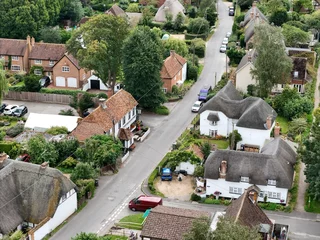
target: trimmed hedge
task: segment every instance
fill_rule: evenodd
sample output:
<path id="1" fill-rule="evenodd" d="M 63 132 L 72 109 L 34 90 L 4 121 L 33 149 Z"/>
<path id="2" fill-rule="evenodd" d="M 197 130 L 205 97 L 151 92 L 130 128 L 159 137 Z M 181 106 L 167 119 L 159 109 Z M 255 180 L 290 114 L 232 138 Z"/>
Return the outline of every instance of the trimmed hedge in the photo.
<path id="1" fill-rule="evenodd" d="M 160 106 L 154 109 L 154 111 L 156 114 L 163 115 L 169 115 L 170 111 L 169 110 L 166 106 L 162 105 L 163 106 Z"/>
<path id="2" fill-rule="evenodd" d="M 76 95 L 80 93 L 82 94 L 86 93 L 88 94 L 92 97 L 96 97 L 98 95 L 96 94 L 89 93 L 79 90 L 74 90 L 60 89 L 56 89 L 42 88 L 40 91 L 40 93 L 53 94 L 59 94 L 63 95 L 78 96 Z"/>
<path id="3" fill-rule="evenodd" d="M 12 148 L 15 144 L 16 143 L 12 142 L 1 141 L 0 144 L 0 152 L 4 152 L 8 154 L 11 150 Z"/>
<path id="4" fill-rule="evenodd" d="M 155 195 L 160 195 L 158 196 L 164 197 L 164 195 L 160 192 L 158 192 L 154 186 L 154 182 L 155 180 L 159 175 L 158 169 L 160 168 L 161 170 L 165 165 L 166 167 L 167 161 L 168 163 L 167 155 L 166 155 L 153 171 L 149 177 L 148 180 L 148 186 L 151 193 Z"/>
<path id="5" fill-rule="evenodd" d="M 200 39 L 206 40 L 208 34 L 197 34 L 185 33 L 185 40 L 191 40 L 197 38 L 202 38 Z"/>

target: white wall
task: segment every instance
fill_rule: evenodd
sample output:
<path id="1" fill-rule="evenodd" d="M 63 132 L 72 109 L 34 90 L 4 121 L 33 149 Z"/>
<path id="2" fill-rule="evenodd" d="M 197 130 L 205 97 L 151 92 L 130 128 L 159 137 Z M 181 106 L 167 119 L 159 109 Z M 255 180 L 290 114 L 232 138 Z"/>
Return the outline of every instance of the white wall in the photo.
<path id="1" fill-rule="evenodd" d="M 182 71 L 182 81 L 184 82 L 186 80 L 187 76 L 187 64 L 186 62 L 183 66 Z"/>
<path id="2" fill-rule="evenodd" d="M 46 235 L 52 231 L 77 210 L 77 195 L 74 189 L 71 190 L 71 191 L 67 193 L 68 198 L 63 201 L 60 198 L 60 202 L 58 207 L 53 217 L 46 223 L 40 228 L 36 231 L 34 233 L 34 240 L 40 240 Z"/>
<path id="3" fill-rule="evenodd" d="M 126 128 L 130 127 L 130 125 L 136 121 L 137 113 L 136 107 L 130 110 L 131 112 L 131 116 L 129 120 L 129 112 L 127 112 L 125 116 L 124 116 L 126 120 L 125 119 L 125 123 L 123 126 L 123 118 L 118 122 L 115 124 L 115 136 L 117 136 L 119 131 L 119 126 L 119 122 L 121 122 L 121 126 L 120 128 Z M 110 134 L 112 134 L 112 130 L 111 128 Z"/>
<path id="4" fill-rule="evenodd" d="M 232 121 L 235 125 L 237 121 L 238 120 L 233 120 L 228 118 L 224 113 L 216 111 L 211 111 L 207 110 L 200 114 L 200 134 L 209 135 L 209 130 L 216 130 L 218 131 L 217 134 L 223 136 L 227 137 L 232 130 L 233 126 L 232 125 Z M 211 125 L 211 122 L 207 120 L 209 113 L 213 113 L 218 114 L 218 115 L 220 119 L 217 123 L 217 125 Z"/>
<path id="5" fill-rule="evenodd" d="M 91 89 L 91 81 L 89 80 L 99 80 L 100 82 L 100 90 L 109 90 L 109 89 L 102 81 L 102 80 L 97 77 L 98 76 L 92 75 L 87 81 L 87 83 L 83 85 L 83 89 L 81 90 L 86 91 L 89 89 Z"/>
<path id="6" fill-rule="evenodd" d="M 188 162 L 182 162 L 179 164 L 180 165 L 176 167 L 176 170 L 183 170 L 187 171 L 188 176 L 189 175 L 193 175 L 195 169 L 195 165 L 191 164 L 188 160 Z"/>
<path id="7" fill-rule="evenodd" d="M 252 184 L 241 182 L 230 182 L 223 179 L 216 179 L 218 180 L 210 179 L 206 179 L 206 195 L 210 195 L 217 191 L 221 193 L 220 197 L 233 198 L 237 198 L 242 194 L 238 194 L 230 193 L 229 191 L 229 187 L 232 187 L 241 188 L 243 194 L 244 190 L 251 186 Z M 276 203 L 281 203 L 285 204 L 287 202 L 288 190 L 289 189 L 281 188 L 277 188 L 276 186 L 262 185 L 257 185 L 261 190 L 261 192 L 276 192 L 281 194 L 281 198 L 279 199 L 267 198 L 268 203 L 269 202 Z M 263 203 L 264 199 L 264 198 L 259 196 L 258 201 Z M 282 199 L 284 202 L 279 201 Z"/>
<path id="8" fill-rule="evenodd" d="M 251 63 L 249 64 L 248 64 L 237 72 L 236 75 L 236 89 L 244 93 L 247 93 L 247 86 L 251 84 L 256 85 L 256 82 L 252 77 L 250 73 L 251 69 L 253 65 Z"/>

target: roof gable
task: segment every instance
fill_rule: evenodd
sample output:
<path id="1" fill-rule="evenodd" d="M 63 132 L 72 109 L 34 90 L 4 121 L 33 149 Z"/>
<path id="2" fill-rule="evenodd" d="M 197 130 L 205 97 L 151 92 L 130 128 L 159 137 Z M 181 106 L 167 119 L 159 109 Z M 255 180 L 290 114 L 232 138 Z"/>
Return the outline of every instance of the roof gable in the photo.
<path id="1" fill-rule="evenodd" d="M 12 39 L 8 39 L 0 38 L 0 55 L 19 56 L 24 56 L 26 49 L 27 45 L 27 41 L 25 40 Z"/>
<path id="2" fill-rule="evenodd" d="M 184 15 L 185 9 L 179 0 L 166 0 L 163 5 L 159 8 L 155 16 L 154 20 L 158 22 L 165 22 L 166 20 L 166 15 L 167 13 L 171 13 L 173 18 L 173 20 L 175 20 L 177 15 L 180 13 L 185 17 L 185 13 Z"/>
<path id="3" fill-rule="evenodd" d="M 126 14 L 124 10 L 120 8 L 117 4 L 114 4 L 110 9 L 105 12 L 107 14 L 109 14 L 115 16 L 126 16 Z"/>
<path id="4" fill-rule="evenodd" d="M 244 27 L 253 19 L 255 18 L 259 18 L 263 21 L 268 22 L 268 20 L 266 16 L 262 13 L 258 7 L 257 7 L 255 2 L 253 2 L 252 6 L 246 13 L 244 17 L 244 21 L 242 23 L 241 21 L 241 26 Z"/>
<path id="5" fill-rule="evenodd" d="M 79 70 L 81 69 L 81 68 L 78 61 L 73 55 L 66 53 L 65 54 L 61 56 L 61 58 L 57 61 L 55 63 L 53 67 L 54 68 L 56 67 L 59 62 L 67 60 L 69 62 L 75 67 Z"/>
<path id="6" fill-rule="evenodd" d="M 165 79 L 166 78 L 170 78 L 168 79 L 174 78 L 179 71 L 182 70 L 184 65 L 187 61 L 181 56 L 173 51 L 170 51 L 170 56 L 164 60 L 164 62 L 161 71 L 161 78 Z"/>

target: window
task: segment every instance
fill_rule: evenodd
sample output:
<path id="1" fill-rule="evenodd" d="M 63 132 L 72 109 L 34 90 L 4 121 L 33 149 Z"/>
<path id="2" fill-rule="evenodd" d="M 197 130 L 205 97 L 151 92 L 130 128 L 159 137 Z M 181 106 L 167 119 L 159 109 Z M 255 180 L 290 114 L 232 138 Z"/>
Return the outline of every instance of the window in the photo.
<path id="1" fill-rule="evenodd" d="M 165 93 L 167 93 L 167 88 L 162 88 L 162 91 Z"/>
<path id="2" fill-rule="evenodd" d="M 268 183 L 268 185 L 272 185 L 275 186 L 276 184 L 276 180 L 270 180 L 269 178 Z"/>
<path id="3" fill-rule="evenodd" d="M 20 71 L 20 66 L 18 65 L 12 65 L 11 68 L 12 71 Z"/>
<path id="4" fill-rule="evenodd" d="M 34 72 L 35 75 L 42 75 L 42 73 L 41 69 L 35 69 Z"/>
<path id="5" fill-rule="evenodd" d="M 137 115 L 136 114 L 136 107 L 134 107 L 133 112 L 133 116 Z"/>
<path id="6" fill-rule="evenodd" d="M 125 125 L 126 121 L 126 116 L 124 116 L 123 119 L 123 125 Z"/>
<path id="7" fill-rule="evenodd" d="M 49 64 L 51 66 L 53 66 L 55 63 L 55 61 L 51 61 L 50 59 Z"/>
<path id="8" fill-rule="evenodd" d="M 212 137 L 216 137 L 218 135 L 217 130 L 209 130 L 209 136 Z"/>
<path id="9" fill-rule="evenodd" d="M 211 120 L 210 125 L 216 126 L 217 125 L 217 121 L 212 121 Z"/>
<path id="10" fill-rule="evenodd" d="M 247 182 L 248 184 L 249 180 L 249 177 L 241 177 L 241 182 Z"/>
<path id="11" fill-rule="evenodd" d="M 259 197 L 263 198 L 264 196 L 264 192 L 262 191 L 260 192 L 259 193 Z"/>
<path id="12" fill-rule="evenodd" d="M 17 56 L 12 56 L 12 58 L 11 59 L 15 61 L 18 61 L 19 59 L 19 57 Z"/>
<path id="13" fill-rule="evenodd" d="M 63 194 L 65 195 L 62 195 L 61 199 L 63 203 L 67 198 L 67 194 Z"/>
<path id="14" fill-rule="evenodd" d="M 229 187 L 229 193 L 240 194 L 242 194 L 242 188 L 233 187 Z"/>
<path id="15" fill-rule="evenodd" d="M 268 192 L 268 198 L 279 199 L 281 198 L 281 194 L 276 192 Z"/>
<path id="16" fill-rule="evenodd" d="M 122 128 L 121 127 L 121 119 L 118 123 L 118 129 Z"/>
<path id="17" fill-rule="evenodd" d="M 302 86 L 301 84 L 294 84 L 294 88 L 296 88 L 298 92 L 301 92 Z"/>
<path id="18" fill-rule="evenodd" d="M 38 65 L 42 64 L 42 60 L 34 60 L 35 64 L 40 64 Z"/>
<path id="19" fill-rule="evenodd" d="M 67 66 L 63 66 L 62 68 L 62 72 L 69 72 L 70 70 L 71 69 Z"/>
<path id="20" fill-rule="evenodd" d="M 298 74 L 299 76 L 298 71 L 294 71 L 293 76 L 294 74 L 294 78 L 298 78 Z"/>
<path id="21" fill-rule="evenodd" d="M 131 109 L 128 113 L 128 119 L 131 119 Z"/>

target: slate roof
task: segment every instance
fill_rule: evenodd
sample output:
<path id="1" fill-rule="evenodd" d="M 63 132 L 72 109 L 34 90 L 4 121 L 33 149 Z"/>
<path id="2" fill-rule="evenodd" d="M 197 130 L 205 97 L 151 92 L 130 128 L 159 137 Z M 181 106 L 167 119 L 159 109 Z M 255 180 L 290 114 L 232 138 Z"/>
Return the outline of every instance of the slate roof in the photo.
<path id="1" fill-rule="evenodd" d="M 27 42 L 26 40 L 8 39 L 0 38 L 0 55 L 19 56 L 24 56 L 25 51 L 27 46 Z"/>
<path id="2" fill-rule="evenodd" d="M 197 219 L 202 217 L 206 217 L 210 218 L 210 214 L 206 212 L 194 210 L 185 209 L 170 207 L 163 206 L 159 205 L 151 210 L 146 220 L 141 233 L 141 237 L 149 238 L 154 239 L 179 240 L 183 240 L 184 235 L 191 230 L 193 221 Z"/>
<path id="3" fill-rule="evenodd" d="M 105 109 L 100 106 L 98 107 L 91 113 L 86 117 L 82 119 L 76 128 L 72 131 L 71 136 L 76 137 L 79 141 L 83 141 L 91 136 L 99 134 L 103 134 L 112 129 L 114 123 L 115 124 L 126 115 L 127 111 L 128 112 L 138 105 L 137 101 L 133 98 L 131 94 L 122 89 L 105 101 L 106 106 Z"/>
<path id="4" fill-rule="evenodd" d="M 35 43 L 31 50 L 29 57 L 29 59 L 49 60 L 56 61 L 60 60 L 61 57 L 65 54 L 66 50 L 65 44 L 40 43 Z"/>
<path id="5" fill-rule="evenodd" d="M 273 108 L 260 98 L 254 97 L 248 97 L 243 100 L 241 96 L 234 86 L 230 80 L 226 86 L 219 91 L 214 97 L 209 100 L 199 112 L 200 114 L 207 110 L 210 111 L 216 111 L 224 113 L 228 118 L 234 119 L 238 119 L 236 126 L 240 127 L 256 129 L 260 129 L 264 130 L 267 129 L 266 125 L 266 121 L 268 117 L 272 117 L 272 125 L 277 115 L 277 114 Z"/>
<path id="6" fill-rule="evenodd" d="M 264 21 L 267 22 L 268 22 L 268 20 L 266 16 L 260 11 L 258 7 L 257 8 L 253 2 L 253 6 L 247 11 L 245 15 L 244 20 L 245 21 L 241 22 L 241 26 L 244 27 L 254 18 L 256 18 L 256 17 L 258 13 L 259 18 Z M 251 14 L 251 13 L 253 13 L 253 18 Z"/>
<path id="7" fill-rule="evenodd" d="M 185 18 L 185 13 L 184 15 L 185 9 L 179 0 L 166 0 L 163 5 L 159 8 L 155 16 L 154 21 L 159 22 L 166 22 L 166 13 L 171 13 L 173 17 L 173 22 L 178 14 L 179 13 L 181 13 Z"/>
<path id="8" fill-rule="evenodd" d="M 223 160 L 227 161 L 227 168 L 226 181 L 236 182 L 240 182 L 241 177 L 249 177 L 250 184 L 263 185 L 267 185 L 267 179 L 276 180 L 276 186 L 280 188 L 285 188 L 290 189 L 292 185 L 294 172 L 294 165 L 296 162 L 296 153 L 285 141 L 280 138 L 276 138 L 268 143 L 262 148 L 261 153 L 239 151 L 227 150 L 218 150 L 211 154 L 206 161 L 205 166 L 205 173 L 204 177 L 208 179 L 219 179 L 219 170 L 221 163 Z"/>
<path id="9" fill-rule="evenodd" d="M 184 65 L 187 61 L 181 56 L 173 51 L 171 51 L 169 57 L 165 59 L 161 70 L 161 78 L 166 79 L 171 79 L 175 77 L 178 72 L 182 69 Z"/>
<path id="10" fill-rule="evenodd" d="M 237 72 L 241 69 L 247 64 L 250 63 L 248 62 L 254 63 L 257 57 L 257 51 L 254 49 L 252 49 L 248 51 L 244 57 L 243 55 L 243 57 L 238 65 L 236 72 L 237 70 Z"/>
<path id="11" fill-rule="evenodd" d="M 105 12 L 105 14 L 107 14 L 115 16 L 119 16 L 123 17 L 127 15 L 126 14 L 124 10 L 120 8 L 117 4 L 114 4 L 110 9 Z"/>
<path id="12" fill-rule="evenodd" d="M 54 214 L 57 208 L 61 197 L 70 191 L 70 190 L 75 188 L 75 185 L 58 170 L 53 168 L 48 167 L 45 169 L 41 169 L 39 165 L 6 159 L 4 163 L 4 167 L 0 170 L 0 224 L 0 232 L 6 234 L 13 230 L 24 221 L 38 224 L 47 217 L 53 217 Z"/>
<path id="13" fill-rule="evenodd" d="M 242 195 L 237 199 L 232 201 L 232 203 L 227 207 L 225 217 L 226 217 L 235 221 L 236 222 L 240 223 L 242 225 L 252 228 L 260 225 L 261 224 L 266 224 L 270 225 L 271 228 L 273 224 L 271 221 L 259 206 L 250 199 L 249 192 L 250 192 L 247 188 Z"/>

